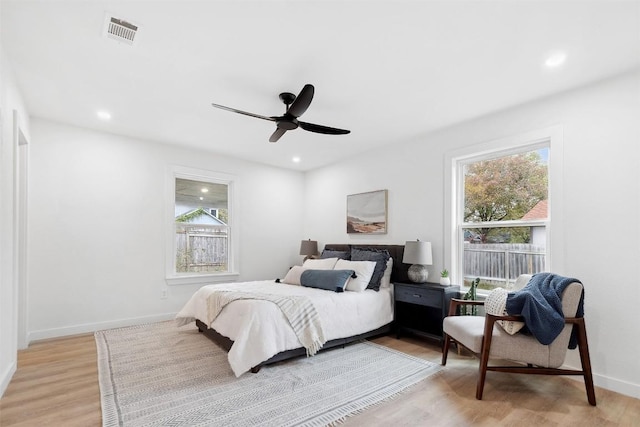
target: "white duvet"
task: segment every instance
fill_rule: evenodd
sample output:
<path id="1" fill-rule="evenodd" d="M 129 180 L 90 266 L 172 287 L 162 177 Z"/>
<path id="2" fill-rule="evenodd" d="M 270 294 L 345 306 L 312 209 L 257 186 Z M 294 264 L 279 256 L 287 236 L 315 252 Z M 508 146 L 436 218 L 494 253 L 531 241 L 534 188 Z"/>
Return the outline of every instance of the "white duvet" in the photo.
<path id="1" fill-rule="evenodd" d="M 326 340 L 344 338 L 374 330 L 393 321 L 393 300 L 391 288 L 381 288 L 379 292 L 368 290 L 361 292 L 345 292 L 339 293 L 318 289 L 280 283 L 269 280 L 204 286 L 197 291 L 175 317 L 181 326 L 197 319 L 207 323 L 207 297 L 218 288 L 256 291 L 266 293 L 308 296 L 318 312 Z M 216 319 L 208 326 L 234 342 L 228 354 L 229 364 L 237 377 L 280 352 L 302 347 L 296 335 L 277 305 L 272 302 L 263 300 L 237 300 L 227 305 Z"/>

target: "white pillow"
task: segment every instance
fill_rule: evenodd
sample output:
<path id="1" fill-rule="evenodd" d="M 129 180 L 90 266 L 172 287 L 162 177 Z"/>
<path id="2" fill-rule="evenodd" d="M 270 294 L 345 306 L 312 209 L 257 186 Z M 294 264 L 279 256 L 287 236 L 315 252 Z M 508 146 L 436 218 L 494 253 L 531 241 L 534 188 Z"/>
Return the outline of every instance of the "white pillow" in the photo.
<path id="1" fill-rule="evenodd" d="M 393 265 L 393 258 L 390 257 L 387 263 L 385 271 L 381 280 L 381 284 L 380 287 L 382 288 L 386 288 L 390 287 L 391 281 L 391 277 Z"/>
<path id="2" fill-rule="evenodd" d="M 284 278 L 281 282 L 293 285 L 301 285 L 301 276 L 303 272 L 308 269 L 301 266 L 293 266 L 287 273 Z"/>
<path id="3" fill-rule="evenodd" d="M 357 277 L 355 278 L 350 278 L 346 286 L 345 290 L 348 291 L 360 292 L 365 290 L 371 279 L 376 265 L 376 261 L 352 261 L 339 259 L 335 265 L 334 270 L 353 270 Z"/>
<path id="4" fill-rule="evenodd" d="M 307 269 L 326 270 L 332 270 L 336 264 L 339 258 L 335 258 L 315 259 L 308 259 L 303 263 L 303 267 Z"/>
<path id="5" fill-rule="evenodd" d="M 509 292 L 502 288 L 496 288 L 489 293 L 484 304 L 486 313 L 499 316 L 507 315 L 506 306 L 506 300 Z M 496 322 L 509 334 L 512 335 L 516 333 L 524 327 L 524 322 L 510 321 L 504 321 L 500 320 Z"/>

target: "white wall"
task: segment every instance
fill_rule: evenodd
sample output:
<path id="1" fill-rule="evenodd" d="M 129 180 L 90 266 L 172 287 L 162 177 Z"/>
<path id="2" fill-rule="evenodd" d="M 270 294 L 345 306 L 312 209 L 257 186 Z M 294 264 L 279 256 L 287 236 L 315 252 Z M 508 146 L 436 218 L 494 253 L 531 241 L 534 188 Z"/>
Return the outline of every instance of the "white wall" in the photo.
<path id="1" fill-rule="evenodd" d="M 585 307 L 591 357 L 597 385 L 640 398 L 640 366 L 637 362 L 640 345 L 634 334 L 638 310 L 635 297 L 638 287 L 637 263 L 640 258 L 640 174 L 640 73 L 633 73 L 592 86 L 487 116 L 424 136 L 406 144 L 391 146 L 306 174 L 304 235 L 319 240 L 319 245 L 326 243 L 401 243 L 418 238 L 431 241 L 434 253 L 434 265 L 430 268 L 432 277 L 449 262 L 444 252 L 444 175 L 444 158 L 448 151 L 558 125 L 563 129 L 563 144 L 562 209 L 556 209 L 556 222 L 565 225 L 554 233 L 563 251 L 557 257 L 562 263 L 554 263 L 556 272 L 583 280 L 586 290 Z M 353 236 L 345 233 L 346 195 L 380 189 L 389 189 L 389 233 L 384 236 Z M 567 364 L 580 366 L 576 355 L 573 351 Z"/>
<path id="2" fill-rule="evenodd" d="M 19 294 L 18 286 L 19 282 L 17 260 L 17 211 L 18 201 L 16 192 L 18 149 L 15 143 L 16 139 L 14 133 L 14 112 L 17 113 L 19 129 L 27 135 L 29 130 L 28 115 L 10 67 L 0 45 L 0 396 L 3 394 L 16 368 L 17 354 L 17 333 L 18 325 L 17 310 Z"/>
<path id="3" fill-rule="evenodd" d="M 29 207 L 29 336 L 30 340 L 171 318 L 200 285 L 166 285 L 165 280 L 165 178 L 170 164 L 231 174 L 236 177 L 237 220 L 240 245 L 239 263 L 240 281 L 282 277 L 290 265 L 299 260 L 298 249 L 302 234 L 302 208 L 300 203 L 304 183 L 302 174 L 196 151 L 62 125 L 39 119 L 32 119 Z M 160 299 L 163 290 L 168 290 L 168 299 Z"/>

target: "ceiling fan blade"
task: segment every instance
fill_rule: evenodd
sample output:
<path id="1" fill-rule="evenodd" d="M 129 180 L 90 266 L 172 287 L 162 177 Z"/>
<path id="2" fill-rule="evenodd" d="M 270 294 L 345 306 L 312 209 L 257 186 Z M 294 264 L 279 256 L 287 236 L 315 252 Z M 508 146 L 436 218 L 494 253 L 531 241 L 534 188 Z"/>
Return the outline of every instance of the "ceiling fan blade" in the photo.
<path id="1" fill-rule="evenodd" d="M 276 128 L 275 132 L 273 133 L 269 139 L 269 141 L 273 143 L 278 141 L 282 135 L 283 136 L 286 132 L 288 130 L 280 128 Z"/>
<path id="2" fill-rule="evenodd" d="M 313 98 L 314 94 L 314 86 L 310 84 L 306 84 L 288 109 L 286 113 L 296 118 L 301 116 L 308 108 Z"/>
<path id="3" fill-rule="evenodd" d="M 316 124 L 309 123 L 298 121 L 299 126 L 303 129 L 307 131 L 318 133 L 336 135 L 345 134 L 349 134 L 350 130 L 339 129 Z"/>
<path id="4" fill-rule="evenodd" d="M 211 105 L 216 108 L 217 108 L 248 116 L 270 121 L 276 121 L 276 117 L 269 117 L 257 114 L 244 111 L 225 106 L 212 103 Z"/>

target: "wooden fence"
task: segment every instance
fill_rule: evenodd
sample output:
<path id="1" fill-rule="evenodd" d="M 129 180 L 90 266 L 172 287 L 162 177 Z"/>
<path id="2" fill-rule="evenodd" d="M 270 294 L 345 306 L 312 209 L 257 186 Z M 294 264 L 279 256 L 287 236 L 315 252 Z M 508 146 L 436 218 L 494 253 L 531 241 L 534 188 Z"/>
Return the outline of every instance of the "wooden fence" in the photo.
<path id="1" fill-rule="evenodd" d="M 228 226 L 195 225 L 186 223 L 176 223 L 176 272 L 214 272 L 227 270 L 228 250 Z"/>
<path id="2" fill-rule="evenodd" d="M 545 248 L 529 244 L 483 244 L 465 243 L 464 250 L 464 278 L 466 282 L 479 277 L 484 284 L 483 288 L 488 289 L 500 286 L 508 288 L 520 274 L 532 274 L 545 271 Z"/>

